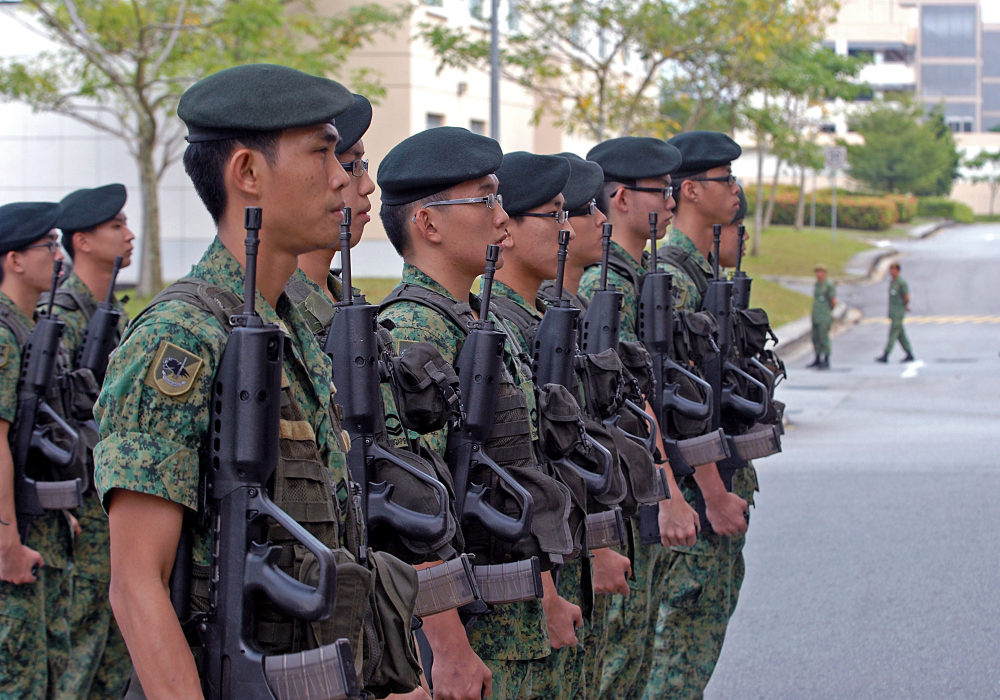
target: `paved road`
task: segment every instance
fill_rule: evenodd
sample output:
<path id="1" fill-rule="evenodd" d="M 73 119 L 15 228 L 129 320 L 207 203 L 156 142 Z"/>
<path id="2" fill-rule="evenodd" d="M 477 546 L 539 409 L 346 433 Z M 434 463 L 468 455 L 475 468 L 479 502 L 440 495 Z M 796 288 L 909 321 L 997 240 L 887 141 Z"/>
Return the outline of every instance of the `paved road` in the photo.
<path id="1" fill-rule="evenodd" d="M 790 363 L 788 380 L 779 390 L 793 425 L 784 438 L 784 453 L 759 462 L 761 488 L 746 549 L 747 577 L 717 671 L 706 692 L 707 700 L 865 698 L 915 700 L 1000 697 L 1000 324 L 1000 225 L 950 229 L 927 241 L 901 243 L 903 276 L 910 282 L 913 316 L 931 317 L 906 327 L 920 366 L 898 364 L 903 352 L 897 347 L 889 365 L 872 362 L 884 347 L 889 326 L 865 322 L 833 340 L 832 371 L 818 372 L 803 368 L 812 355 Z M 875 285 L 841 287 L 839 296 L 873 320 L 886 312 L 888 280 Z"/>

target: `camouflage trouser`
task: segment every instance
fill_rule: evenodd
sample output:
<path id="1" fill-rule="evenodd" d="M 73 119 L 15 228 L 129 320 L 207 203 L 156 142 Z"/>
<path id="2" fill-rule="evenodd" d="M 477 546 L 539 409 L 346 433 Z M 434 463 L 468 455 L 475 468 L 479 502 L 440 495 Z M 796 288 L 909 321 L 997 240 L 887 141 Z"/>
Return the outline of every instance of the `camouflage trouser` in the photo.
<path id="1" fill-rule="evenodd" d="M 583 681 L 587 696 L 596 698 L 599 693 L 603 660 L 605 656 L 607 641 L 607 617 L 612 597 L 608 595 L 594 595 L 594 608 L 591 618 L 586 627 L 586 643 L 584 648 L 583 671 Z"/>
<path id="2" fill-rule="evenodd" d="M 599 697 L 603 699 L 630 699 L 640 697 L 649 674 L 654 630 L 655 610 L 650 605 L 651 585 L 654 581 L 653 573 L 665 551 L 660 545 L 650 546 L 640 544 L 639 518 L 630 519 L 636 547 L 633 577 L 629 582 L 630 594 L 626 596 L 614 595 L 609 602 L 606 620 L 607 636 L 602 663 Z"/>
<path id="3" fill-rule="evenodd" d="M 814 351 L 816 355 L 829 355 L 831 351 L 830 333 L 832 321 L 828 320 L 814 320 L 812 323 L 812 343 L 814 347 Z"/>
<path id="4" fill-rule="evenodd" d="M 895 318 L 890 317 L 891 326 L 888 341 L 885 352 L 886 357 L 892 351 L 898 339 L 898 341 L 906 353 L 912 355 L 912 348 L 905 331 L 903 317 Z"/>
<path id="5" fill-rule="evenodd" d="M 538 661 L 522 660 L 510 661 L 490 659 L 484 659 L 483 663 L 489 668 L 493 675 L 491 700 L 530 700 L 534 697 L 532 693 L 533 672 L 535 667 L 544 661 Z"/>
<path id="6" fill-rule="evenodd" d="M 72 650 L 67 669 L 60 683 L 60 692 L 63 697 L 84 700 L 119 700 L 131 670 L 131 663 L 125 643 L 114 619 L 109 602 L 110 560 L 108 521 L 97 494 L 87 497 L 77 516 L 83 532 L 75 539 L 75 560 L 72 609 L 70 619 Z"/>
<path id="7" fill-rule="evenodd" d="M 659 603 L 655 623 L 655 641 L 652 666 L 642 699 L 699 700 L 719 659 L 729 620 L 736 606 L 745 571 L 742 553 L 745 536 L 727 537 L 702 533 L 694 547 L 673 549 L 662 576 L 663 584 L 658 596 Z M 752 467 L 736 473 L 733 491 L 752 504 L 756 483 L 755 473 Z M 693 504 L 694 490 L 685 489 L 685 497 Z"/>
<path id="8" fill-rule="evenodd" d="M 18 585 L 0 581 L 0 700 L 49 700 L 57 697 L 58 684 L 66 666 L 70 650 L 70 634 L 69 623 L 72 586 L 71 570 L 42 566 L 35 583 Z"/>
<path id="9" fill-rule="evenodd" d="M 531 697 L 556 700 L 584 700 L 587 696 L 584 679 L 585 639 L 589 644 L 588 631 L 585 627 L 577 630 L 579 645 L 574 648 L 565 647 L 551 652 L 547 658 L 534 662 Z M 581 605 L 581 559 L 575 559 L 562 566 L 559 572 L 557 591 L 561 597 L 574 604 Z"/>

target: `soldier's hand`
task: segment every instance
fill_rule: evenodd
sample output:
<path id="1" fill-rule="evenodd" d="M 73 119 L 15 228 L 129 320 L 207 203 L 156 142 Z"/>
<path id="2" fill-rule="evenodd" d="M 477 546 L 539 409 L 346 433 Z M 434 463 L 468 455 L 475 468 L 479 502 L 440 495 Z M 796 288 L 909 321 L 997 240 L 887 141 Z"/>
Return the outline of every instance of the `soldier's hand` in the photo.
<path id="1" fill-rule="evenodd" d="M 77 518 L 71 514 L 69 514 L 69 518 L 70 524 L 76 536 L 80 536 L 83 530 Z"/>
<path id="2" fill-rule="evenodd" d="M 18 541 L 0 551 L 0 579 L 9 583 L 20 585 L 36 582 L 36 567 L 40 568 L 44 564 L 41 555 L 36 551 L 22 544 Z"/>
<path id="3" fill-rule="evenodd" d="M 546 620 L 551 648 L 558 649 L 565 647 L 575 647 L 579 641 L 576 634 L 576 629 L 582 627 L 583 621 L 581 608 L 557 595 L 551 596 L 547 593 L 542 600 L 543 606 L 546 616 Z"/>
<path id="4" fill-rule="evenodd" d="M 696 511 L 692 508 L 678 492 L 674 492 L 673 497 L 659 502 L 658 521 L 662 546 L 666 547 L 675 546 L 691 546 L 695 544 L 700 527 L 700 521 Z"/>
<path id="5" fill-rule="evenodd" d="M 419 687 L 409 693 L 401 694 L 391 694 L 387 696 L 386 700 L 431 700 L 431 696 L 421 687 Z"/>
<path id="6" fill-rule="evenodd" d="M 705 496 L 706 506 L 706 515 L 714 530 L 718 535 L 731 536 L 746 533 L 748 524 L 746 515 L 748 512 L 748 505 L 746 501 L 735 494 L 725 491 L 711 497 Z"/>
<path id="7" fill-rule="evenodd" d="M 492 672 L 472 650 L 464 636 L 460 643 L 451 648 L 435 650 L 431 675 L 433 679 L 435 700 L 479 700 L 492 694 Z"/>
<path id="8" fill-rule="evenodd" d="M 593 587 L 595 593 L 607 595 L 614 594 L 628 595 L 630 591 L 628 581 L 632 574 L 631 562 L 628 558 L 609 548 L 601 548 L 593 551 L 592 567 Z"/>

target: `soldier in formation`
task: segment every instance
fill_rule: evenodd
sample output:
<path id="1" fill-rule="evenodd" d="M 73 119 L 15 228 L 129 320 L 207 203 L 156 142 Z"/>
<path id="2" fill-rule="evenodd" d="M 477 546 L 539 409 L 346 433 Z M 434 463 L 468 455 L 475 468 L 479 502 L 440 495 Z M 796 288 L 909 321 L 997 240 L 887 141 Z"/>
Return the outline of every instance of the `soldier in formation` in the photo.
<path id="1" fill-rule="evenodd" d="M 402 283 L 374 309 L 350 284 L 350 249 L 362 236 L 375 192 L 362 137 L 373 126 L 371 103 L 335 82 L 274 65 L 247 65 L 218 72 L 188 89 L 177 110 L 188 129 L 184 168 L 216 225 L 214 241 L 188 275 L 162 292 L 130 324 L 113 292 L 116 271 L 130 263 L 132 245 L 121 184 L 77 191 L 57 203 L 21 203 L 0 207 L 0 426 L 9 438 L 0 442 L 0 698 L 263 698 L 432 697 L 453 700 L 556 698 L 698 698 L 713 672 L 744 576 L 742 549 L 757 477 L 749 463 L 727 482 L 713 461 L 684 472 L 667 460 L 675 420 L 656 401 L 643 283 L 650 273 L 671 273 L 675 308 L 660 314 L 700 313 L 715 264 L 732 268 L 741 251 L 746 201 L 730 170 L 740 147 L 723 133 L 693 132 L 670 139 L 621 137 L 596 145 L 585 160 L 573 154 L 503 153 L 496 141 L 453 127 L 430 129 L 398 143 L 378 166 L 383 229 L 404 263 Z M 245 522 L 264 522 L 228 556 L 217 501 L 226 497 L 219 463 L 226 352 L 244 328 L 280 329 L 266 353 L 280 368 L 280 407 L 241 434 L 274 436 L 275 467 L 262 486 L 276 511 L 246 510 Z M 74 462 L 17 442 L 30 382 L 22 379 L 38 342 L 35 323 L 62 323 L 45 403 L 73 435 Z M 543 381 L 549 312 L 572 309 L 575 320 L 556 353 L 572 355 L 565 383 Z M 585 333 L 590 305 L 610 293 L 621 299 L 611 346 L 592 352 Z M 235 636 L 256 670 L 233 658 L 209 668 L 219 654 L 205 646 L 209 627 Z M 79 497 L 27 514 L 22 495 L 46 493 L 45 482 L 75 484 Z M 246 578 L 235 590 L 219 577 L 223 556 L 246 557 Z M 101 314 L 111 314 L 101 363 L 85 363 Z M 337 569 L 336 594 L 307 612 L 322 583 L 325 561 Z M 75 271 L 52 287 L 53 267 L 62 258 L 57 228 Z M 645 250 L 651 237 L 666 241 L 655 270 Z M 716 227 L 723 227 L 717 261 L 710 252 Z M 265 390 L 234 401 L 268 403 Z M 893 289 L 909 303 L 896 265 Z M 340 249 L 344 276 L 329 269 Z"/>

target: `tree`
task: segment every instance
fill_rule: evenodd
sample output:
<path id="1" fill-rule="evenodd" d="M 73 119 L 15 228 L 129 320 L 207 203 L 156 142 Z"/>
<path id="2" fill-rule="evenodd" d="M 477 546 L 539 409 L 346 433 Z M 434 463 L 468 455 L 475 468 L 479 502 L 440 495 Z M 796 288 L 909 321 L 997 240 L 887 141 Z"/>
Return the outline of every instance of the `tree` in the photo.
<path id="1" fill-rule="evenodd" d="M 990 197 L 989 215 L 992 220 L 994 216 L 994 205 L 997 194 L 1000 189 L 1000 151 L 993 152 L 982 150 L 975 157 L 967 159 L 964 164 L 976 172 L 966 178 L 973 183 L 984 183 L 989 187 Z"/>
<path id="2" fill-rule="evenodd" d="M 908 101 L 893 103 L 879 101 L 872 104 L 869 109 L 855 117 L 850 128 L 864 137 L 864 146 L 848 145 L 849 171 L 852 177 L 871 190 L 879 192 L 925 194 L 941 193 L 942 185 L 946 188 L 942 194 L 949 193 L 957 156 L 957 150 L 950 132 L 943 133 L 936 128 L 935 120 L 926 120 L 923 107 Z"/>
<path id="3" fill-rule="evenodd" d="M 166 170 L 182 154 L 184 129 L 176 114 L 177 101 L 186 88 L 204 76 L 233 65 L 260 62 L 280 63 L 315 74 L 338 76 L 349 53 L 378 31 L 394 25 L 404 12 L 373 5 L 356 6 L 337 16 L 317 16 L 309 0 L 295 4 L 294 11 L 282 0 L 25 0 L 21 8 L 28 16 L 26 24 L 59 47 L 27 59 L 0 59 L 0 100 L 21 101 L 36 109 L 65 115 L 122 139 L 138 166 L 141 184 L 143 240 L 141 254 L 140 293 L 151 294 L 162 288 L 158 185 Z M 382 94 L 374 74 L 358 70 L 346 78 L 354 89 L 376 98 Z"/>

